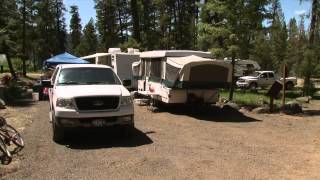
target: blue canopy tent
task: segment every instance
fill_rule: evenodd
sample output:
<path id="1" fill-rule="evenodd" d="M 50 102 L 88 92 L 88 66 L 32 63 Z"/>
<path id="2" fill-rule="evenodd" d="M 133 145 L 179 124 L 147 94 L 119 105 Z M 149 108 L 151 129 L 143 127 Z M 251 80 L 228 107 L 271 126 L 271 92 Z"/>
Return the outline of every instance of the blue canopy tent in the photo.
<path id="1" fill-rule="evenodd" d="M 54 56 L 44 61 L 44 64 L 46 67 L 55 66 L 59 64 L 88 64 L 89 62 L 74 56 L 66 52 L 65 53 Z"/>

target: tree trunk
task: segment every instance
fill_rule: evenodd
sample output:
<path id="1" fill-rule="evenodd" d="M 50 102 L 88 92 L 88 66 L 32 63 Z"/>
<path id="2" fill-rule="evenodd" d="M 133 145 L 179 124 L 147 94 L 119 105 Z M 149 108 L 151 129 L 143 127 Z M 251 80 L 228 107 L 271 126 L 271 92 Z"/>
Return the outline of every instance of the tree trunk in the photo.
<path id="1" fill-rule="evenodd" d="M 133 26 L 133 37 L 139 44 L 141 40 L 140 37 L 140 25 L 139 21 L 140 22 L 138 13 L 137 0 L 131 0 L 131 10 Z"/>
<path id="2" fill-rule="evenodd" d="M 11 61 L 11 57 L 10 57 L 9 53 L 5 53 L 5 54 L 7 61 L 9 69 L 10 72 L 13 79 L 17 79 L 17 77 L 14 69 Z"/>
<path id="3" fill-rule="evenodd" d="M 317 21 L 318 9 L 318 0 L 312 0 L 312 6 L 311 19 L 310 26 L 309 47 L 308 47 L 312 52 L 314 49 L 315 34 Z M 311 95 L 310 93 L 311 83 L 310 79 L 311 79 L 312 72 L 309 70 L 308 70 L 305 75 L 304 80 L 304 94 L 307 95 Z M 310 69 L 312 63 L 310 58 L 308 58 L 307 61 L 307 68 Z"/>
<path id="4" fill-rule="evenodd" d="M 234 76 L 235 62 L 235 54 L 233 51 L 232 56 L 232 74 L 231 85 L 229 93 L 229 101 L 232 101 L 233 99 L 234 87 L 234 83 L 235 79 Z"/>
<path id="5" fill-rule="evenodd" d="M 11 61 L 11 58 L 9 52 L 9 48 L 6 43 L 4 40 L 2 43 L 3 50 L 2 48 L 3 52 L 0 51 L 0 55 L 1 53 L 4 54 L 6 57 L 9 69 L 10 72 L 12 77 L 14 78 L 12 79 L 17 79 L 17 77 Z"/>
<path id="6" fill-rule="evenodd" d="M 23 0 L 23 25 L 22 34 L 23 32 L 22 37 L 22 54 L 23 52 L 22 61 L 23 64 L 22 69 L 22 73 L 25 78 L 26 76 L 26 0 Z"/>

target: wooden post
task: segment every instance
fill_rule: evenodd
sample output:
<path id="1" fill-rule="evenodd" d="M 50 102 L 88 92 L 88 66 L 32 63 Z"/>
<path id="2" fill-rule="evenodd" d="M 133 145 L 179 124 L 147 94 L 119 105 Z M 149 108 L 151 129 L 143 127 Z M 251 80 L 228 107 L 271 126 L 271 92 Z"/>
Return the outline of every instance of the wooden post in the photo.
<path id="1" fill-rule="evenodd" d="M 271 95 L 270 97 L 270 113 L 273 113 L 274 109 L 274 99 Z"/>
<path id="2" fill-rule="evenodd" d="M 286 64 L 284 64 L 283 67 L 283 75 L 282 79 L 283 77 L 282 83 L 283 87 L 282 88 L 282 106 L 283 108 L 285 104 L 286 90 L 286 70 L 287 72 Z"/>
<path id="3" fill-rule="evenodd" d="M 234 72 L 235 74 L 234 70 L 235 72 L 235 55 L 236 55 L 234 51 L 232 54 L 232 64 L 231 62 L 232 66 L 232 79 L 231 83 L 232 81 L 231 86 L 229 92 L 229 101 L 232 101 L 233 99 L 234 87 L 235 89 L 234 84 L 235 86 L 234 80 L 235 82 Z"/>

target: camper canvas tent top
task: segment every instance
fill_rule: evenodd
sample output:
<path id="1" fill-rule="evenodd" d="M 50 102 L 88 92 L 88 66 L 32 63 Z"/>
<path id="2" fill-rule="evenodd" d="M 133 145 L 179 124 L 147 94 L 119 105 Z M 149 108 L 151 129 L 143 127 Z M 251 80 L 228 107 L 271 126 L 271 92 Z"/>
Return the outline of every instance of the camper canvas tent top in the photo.
<path id="1" fill-rule="evenodd" d="M 213 60 L 210 53 L 198 51 L 175 50 L 173 51 L 156 51 L 142 52 L 140 55 L 140 63 L 133 63 L 133 73 L 139 78 L 138 83 L 138 93 L 142 95 L 148 96 L 155 100 L 167 103 L 186 103 L 195 101 L 205 103 L 215 103 L 219 98 L 219 93 L 218 88 L 228 87 L 231 82 L 231 65 L 227 63 Z"/>
<path id="2" fill-rule="evenodd" d="M 44 64 L 47 66 L 55 66 L 59 64 L 85 64 L 89 63 L 89 62 L 72 55 L 66 52 L 65 53 L 54 56 L 44 61 Z"/>
<path id="3" fill-rule="evenodd" d="M 133 62 L 139 61 L 139 56 L 138 54 L 134 54 L 119 52 L 119 48 L 110 48 L 109 52 L 112 52 L 110 53 L 98 53 L 82 57 L 80 58 L 90 61 L 91 63 L 98 64 L 102 64 L 107 65 L 113 68 L 122 81 L 130 81 L 131 86 L 126 86 L 129 90 L 137 89 L 137 82 L 134 78 L 133 76 L 131 67 Z"/>

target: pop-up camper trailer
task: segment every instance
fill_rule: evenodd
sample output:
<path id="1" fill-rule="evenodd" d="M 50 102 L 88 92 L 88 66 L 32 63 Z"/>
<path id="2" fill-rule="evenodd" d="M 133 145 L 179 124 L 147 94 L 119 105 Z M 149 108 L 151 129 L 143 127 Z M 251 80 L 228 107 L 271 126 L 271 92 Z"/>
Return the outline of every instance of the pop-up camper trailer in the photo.
<path id="1" fill-rule="evenodd" d="M 110 53 L 98 53 L 86 56 L 81 58 L 86 60 L 94 64 L 102 64 L 107 65 L 113 68 L 122 81 L 127 81 L 131 82 L 129 84 L 131 85 L 125 86 L 129 89 L 132 90 L 137 89 L 137 82 L 133 77 L 131 68 L 133 62 L 139 61 L 139 54 L 135 54 L 135 52 L 127 53 L 122 53 L 120 49 L 116 48 L 110 48 L 108 52 Z"/>
<path id="2" fill-rule="evenodd" d="M 211 59 L 211 54 L 207 52 L 179 50 L 170 50 L 166 51 L 149 51 L 140 53 L 140 62 L 133 63 L 132 68 L 134 76 L 138 78 L 138 94 L 144 96 L 150 97 L 153 101 L 157 101 L 169 104 L 201 103 L 210 104 L 216 103 L 219 99 L 219 88 L 225 88 L 229 86 L 231 82 L 231 65 L 228 63 Z"/>

